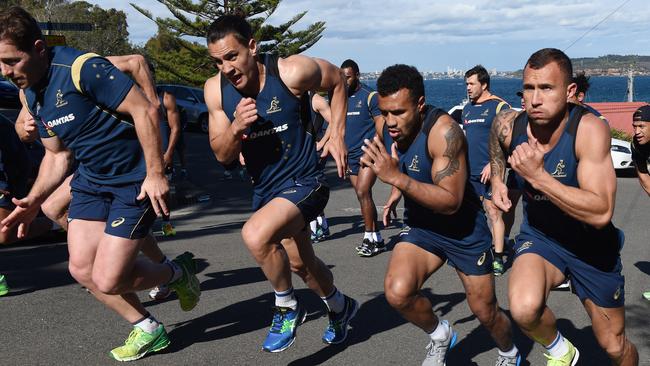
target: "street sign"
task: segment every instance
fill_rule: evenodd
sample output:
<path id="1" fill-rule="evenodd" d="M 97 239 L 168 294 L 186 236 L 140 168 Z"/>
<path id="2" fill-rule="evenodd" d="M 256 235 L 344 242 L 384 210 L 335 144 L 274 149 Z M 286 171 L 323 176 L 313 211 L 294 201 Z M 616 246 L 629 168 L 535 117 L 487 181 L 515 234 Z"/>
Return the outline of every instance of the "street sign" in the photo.
<path id="1" fill-rule="evenodd" d="M 49 22 L 38 22 L 39 27 L 43 30 L 50 31 L 54 30 L 61 31 L 93 31 L 93 25 L 89 23 L 71 23 Z"/>

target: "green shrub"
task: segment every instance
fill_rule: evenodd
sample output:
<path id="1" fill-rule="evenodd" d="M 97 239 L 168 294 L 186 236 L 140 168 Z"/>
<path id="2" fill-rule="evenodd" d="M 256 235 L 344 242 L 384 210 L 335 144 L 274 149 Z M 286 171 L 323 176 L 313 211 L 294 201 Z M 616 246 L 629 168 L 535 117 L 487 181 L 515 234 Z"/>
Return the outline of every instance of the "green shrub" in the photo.
<path id="1" fill-rule="evenodd" d="M 611 128 L 611 137 L 614 138 L 630 142 L 632 141 L 632 136 L 626 132 L 615 128 Z"/>

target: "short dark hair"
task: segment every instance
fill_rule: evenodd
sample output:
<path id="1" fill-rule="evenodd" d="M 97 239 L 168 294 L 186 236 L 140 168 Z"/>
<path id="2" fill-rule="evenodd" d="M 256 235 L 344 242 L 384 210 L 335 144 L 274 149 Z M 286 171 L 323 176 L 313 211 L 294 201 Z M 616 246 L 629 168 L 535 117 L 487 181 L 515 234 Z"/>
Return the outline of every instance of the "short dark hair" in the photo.
<path id="1" fill-rule="evenodd" d="M 360 72 L 359 69 L 358 64 L 354 61 L 350 59 L 346 59 L 341 65 L 340 68 L 342 69 L 347 68 L 351 68 L 355 73 L 359 73 Z"/>
<path id="2" fill-rule="evenodd" d="M 225 37 L 229 34 L 232 34 L 242 45 L 247 45 L 250 39 L 253 38 L 252 33 L 252 29 L 249 23 L 244 17 L 237 15 L 223 15 L 217 19 L 208 27 L 207 36 L 207 41 L 209 45 Z"/>
<path id="3" fill-rule="evenodd" d="M 378 93 L 383 97 L 393 94 L 404 88 L 405 89 L 409 90 L 412 101 L 413 101 L 416 105 L 420 97 L 424 96 L 424 85 L 422 76 L 418 70 L 415 67 L 402 64 L 396 64 L 383 70 L 377 81 L 377 85 Z"/>
<path id="4" fill-rule="evenodd" d="M 580 72 L 578 72 L 573 79 L 573 82 L 577 84 L 577 86 L 576 95 L 580 93 L 584 93 L 586 95 L 587 92 L 590 86 L 590 85 L 589 81 L 590 77 L 586 76 L 584 71 Z"/>
<path id="5" fill-rule="evenodd" d="M 14 6 L 0 12 L 0 41 L 7 40 L 22 52 L 32 51 L 35 41 L 43 39 L 42 33 L 35 19 L 27 11 L 18 6 Z"/>
<path id="6" fill-rule="evenodd" d="M 481 64 L 474 66 L 472 69 L 468 70 L 465 74 L 465 80 L 474 75 L 477 75 L 477 78 L 480 84 L 486 84 L 487 86 L 487 90 L 491 89 L 490 88 L 490 79 L 489 75 L 487 71 Z"/>
<path id="7" fill-rule="evenodd" d="M 529 67 L 536 70 L 542 68 L 552 62 L 558 63 L 557 64 L 564 75 L 567 84 L 573 83 L 573 72 L 572 63 L 569 57 L 561 50 L 553 48 L 545 48 L 537 51 L 531 55 L 527 62 L 525 67 Z"/>

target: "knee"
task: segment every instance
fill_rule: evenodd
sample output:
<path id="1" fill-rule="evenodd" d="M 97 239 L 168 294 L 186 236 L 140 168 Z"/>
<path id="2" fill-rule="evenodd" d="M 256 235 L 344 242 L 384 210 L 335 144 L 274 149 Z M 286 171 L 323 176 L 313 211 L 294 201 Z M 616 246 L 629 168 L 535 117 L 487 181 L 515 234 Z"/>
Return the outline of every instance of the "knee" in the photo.
<path id="1" fill-rule="evenodd" d="M 257 224 L 249 221 L 242 227 L 242 238 L 245 244 L 251 253 L 256 257 L 263 254 L 268 238 L 266 238 L 261 227 Z"/>
<path id="2" fill-rule="evenodd" d="M 509 302 L 511 315 L 517 324 L 524 328 L 528 328 L 533 326 L 538 323 L 542 315 L 544 306 L 543 301 L 532 296 L 517 296 L 517 294 L 511 294 L 509 297 Z"/>
<path id="3" fill-rule="evenodd" d="M 91 285 L 92 283 L 92 267 L 84 265 L 76 262 L 71 258 L 68 265 L 69 271 L 73 278 L 80 284 L 88 288 L 95 287 Z"/>
<path id="4" fill-rule="evenodd" d="M 113 295 L 117 295 L 122 293 L 123 285 L 119 279 L 112 276 L 101 273 L 97 271 L 93 271 L 92 276 L 92 281 L 96 289 L 100 292 L 106 294 Z"/>
<path id="5" fill-rule="evenodd" d="M 598 342 L 599 344 L 612 360 L 619 360 L 622 358 L 625 351 L 626 344 L 628 342 L 624 334 L 603 333 L 603 334 L 597 335 Z"/>
<path id="6" fill-rule="evenodd" d="M 385 294 L 388 303 L 395 309 L 401 312 L 411 306 L 417 294 L 417 290 L 414 290 L 413 286 L 403 279 L 391 277 L 387 277 L 384 284 Z"/>
<path id="7" fill-rule="evenodd" d="M 50 202 L 49 200 L 47 201 L 41 205 L 41 209 L 45 215 L 47 217 L 51 220 L 54 221 L 58 221 L 65 213 L 65 209 L 63 209 L 55 204 L 55 202 Z"/>
<path id="8" fill-rule="evenodd" d="M 290 268 L 292 272 L 304 279 L 308 274 L 309 272 L 308 267 L 303 260 L 291 260 L 290 263 Z"/>
<path id="9" fill-rule="evenodd" d="M 472 312 L 477 318 L 481 324 L 489 329 L 494 325 L 499 311 L 498 306 L 494 303 L 485 302 L 481 302 L 472 304 L 471 303 L 470 308 Z"/>
<path id="10" fill-rule="evenodd" d="M 355 192 L 358 199 L 358 200 L 362 202 L 371 199 L 370 191 L 366 187 L 362 187 L 358 184 L 356 188 L 355 186 Z"/>

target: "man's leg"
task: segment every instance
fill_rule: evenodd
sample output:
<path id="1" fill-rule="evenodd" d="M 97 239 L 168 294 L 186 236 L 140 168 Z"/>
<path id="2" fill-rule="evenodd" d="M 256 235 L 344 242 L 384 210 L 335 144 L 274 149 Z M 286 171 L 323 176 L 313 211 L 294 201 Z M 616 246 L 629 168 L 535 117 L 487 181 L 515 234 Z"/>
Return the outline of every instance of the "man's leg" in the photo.
<path id="1" fill-rule="evenodd" d="M 303 229 L 291 238 L 282 240 L 282 244 L 289 260 L 291 271 L 299 275 L 308 287 L 315 292 L 322 298 L 326 297 L 334 291 L 333 276 L 329 269 L 315 254 L 309 240 L 309 233 L 307 229 Z"/>
<path id="2" fill-rule="evenodd" d="M 516 257 L 509 278 L 508 292 L 511 315 L 521 329 L 527 336 L 545 347 L 548 358 L 558 361 L 564 364 L 573 366 L 579 357 L 579 353 L 575 347 L 558 332 L 556 325 L 556 318 L 550 309 L 546 305 L 546 299 L 551 289 L 564 281 L 564 274 L 555 266 L 538 254 L 534 253 L 527 253 Z"/>
<path id="3" fill-rule="evenodd" d="M 430 300 L 421 294 L 420 290 L 427 279 L 444 264 L 444 260 L 436 255 L 408 242 L 400 242 L 395 247 L 392 252 L 384 282 L 385 295 L 389 304 L 399 312 L 401 316 L 427 333 L 430 339 L 423 365 L 441 366 L 445 364 L 447 351 L 456 344 L 456 335 L 446 320 L 441 320 L 434 314 Z"/>
<path id="4" fill-rule="evenodd" d="M 499 307 L 496 298 L 494 287 L 494 278 L 492 274 L 478 275 L 469 275 L 457 270 L 458 275 L 465 289 L 468 304 L 473 314 L 476 315 L 481 324 L 487 329 L 497 345 L 501 356 L 508 356 L 508 359 L 516 360 L 519 356 L 518 351 L 512 341 L 512 325 L 509 318 L 506 315 Z"/>
<path id="5" fill-rule="evenodd" d="M 505 226 L 501 211 L 498 209 L 490 199 L 484 199 L 483 204 L 487 214 L 488 219 L 491 225 L 490 226 L 492 237 L 492 243 L 494 247 L 494 254 L 495 256 L 493 264 L 494 275 L 499 276 L 504 273 L 503 257 L 504 251 L 504 240 Z"/>
<path id="6" fill-rule="evenodd" d="M 371 256 L 385 250 L 384 243 L 378 228 L 376 207 L 372 195 L 372 187 L 376 180 L 376 176 L 370 168 L 364 167 L 358 167 L 358 175 L 350 175 L 350 180 L 359 201 L 365 229 L 362 247 L 365 246 L 365 250 L 358 249 L 360 255 L 367 256 Z M 368 238 L 368 244 L 366 241 Z"/>
<path id="7" fill-rule="evenodd" d="M 43 213 L 51 220 L 55 222 L 67 231 L 68 227 L 68 211 L 71 200 L 70 185 L 73 175 L 69 175 L 64 181 L 46 200 L 41 206 Z"/>
<path id="8" fill-rule="evenodd" d="M 625 333 L 625 311 L 624 307 L 614 308 L 607 308 L 599 307 L 590 300 L 586 299 L 583 304 L 592 321 L 592 327 L 596 338 L 600 346 L 605 350 L 612 361 L 612 364 L 618 366 L 634 366 L 639 364 L 639 356 L 635 345 L 626 338 Z"/>

